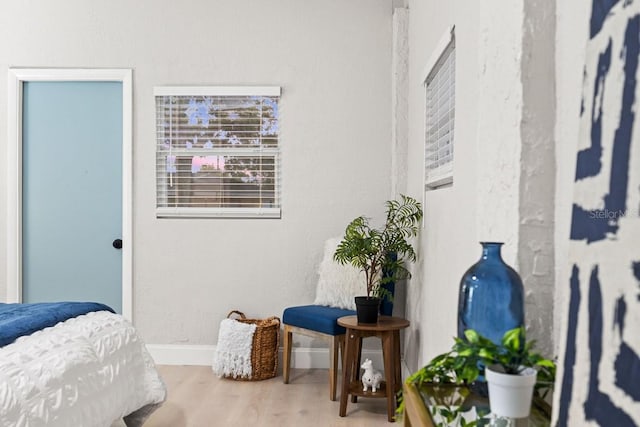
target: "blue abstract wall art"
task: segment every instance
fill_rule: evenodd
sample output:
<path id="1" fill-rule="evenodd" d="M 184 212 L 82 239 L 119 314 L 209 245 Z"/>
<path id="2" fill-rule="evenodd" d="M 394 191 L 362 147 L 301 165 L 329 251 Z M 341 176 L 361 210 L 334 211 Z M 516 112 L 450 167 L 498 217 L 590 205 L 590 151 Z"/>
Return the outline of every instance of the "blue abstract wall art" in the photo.
<path id="1" fill-rule="evenodd" d="M 593 0 L 587 49 L 580 116 L 580 136 L 577 157 L 572 214 L 567 310 L 559 372 L 554 422 L 557 427 L 591 425 L 623 427 L 640 425 L 640 121 L 637 117 L 640 109 L 639 65 L 640 53 L 640 2 L 636 0 Z"/>

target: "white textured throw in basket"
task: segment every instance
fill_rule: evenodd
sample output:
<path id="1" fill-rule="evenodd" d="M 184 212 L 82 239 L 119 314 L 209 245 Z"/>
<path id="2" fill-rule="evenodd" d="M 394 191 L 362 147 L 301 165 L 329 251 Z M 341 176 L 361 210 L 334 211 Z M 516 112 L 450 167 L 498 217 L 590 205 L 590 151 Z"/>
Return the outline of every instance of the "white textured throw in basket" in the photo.
<path id="1" fill-rule="evenodd" d="M 233 319 L 228 318 L 221 321 L 219 332 L 218 344 L 216 348 L 213 370 L 219 377 L 223 376 L 237 378 L 250 378 L 252 374 L 252 368 L 251 355 L 253 338 L 256 328 L 256 324 L 248 324 L 239 322 Z"/>
<path id="2" fill-rule="evenodd" d="M 281 323 L 279 318 L 274 316 L 264 319 L 249 319 L 241 311 L 233 310 L 228 315 L 221 323 L 220 327 L 218 344 L 213 369 L 218 375 L 240 380 L 258 381 L 272 378 L 277 375 L 279 339 Z M 231 319 L 231 315 L 238 315 L 236 319 Z"/>

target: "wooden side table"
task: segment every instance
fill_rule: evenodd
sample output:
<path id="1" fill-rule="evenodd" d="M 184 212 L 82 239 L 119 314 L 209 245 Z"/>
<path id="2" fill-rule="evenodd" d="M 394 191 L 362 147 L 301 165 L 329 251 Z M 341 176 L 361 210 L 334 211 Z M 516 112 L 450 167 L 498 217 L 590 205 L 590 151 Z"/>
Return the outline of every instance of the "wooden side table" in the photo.
<path id="1" fill-rule="evenodd" d="M 338 319 L 338 324 L 346 328 L 346 342 L 343 360 L 342 387 L 339 416 L 344 417 L 346 413 L 348 396 L 352 395 L 352 402 L 356 402 L 358 396 L 367 397 L 387 398 L 387 407 L 388 421 L 393 423 L 396 406 L 396 394 L 400 389 L 402 385 L 400 359 L 400 342 L 399 331 L 409 326 L 409 321 L 402 318 L 387 316 L 380 316 L 377 324 L 358 324 L 356 316 L 346 316 Z M 385 381 L 381 384 L 381 388 L 374 393 L 370 390 L 364 391 L 362 384 L 359 380 L 360 372 L 362 338 L 375 336 L 380 338 L 382 342 Z"/>

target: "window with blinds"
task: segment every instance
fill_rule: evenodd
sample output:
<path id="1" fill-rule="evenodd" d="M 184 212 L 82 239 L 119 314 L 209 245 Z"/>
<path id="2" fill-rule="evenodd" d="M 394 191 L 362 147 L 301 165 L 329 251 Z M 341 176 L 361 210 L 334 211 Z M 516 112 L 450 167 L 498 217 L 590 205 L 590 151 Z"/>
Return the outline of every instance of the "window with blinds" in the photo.
<path id="1" fill-rule="evenodd" d="M 281 205 L 280 188 L 279 108 L 280 87 L 159 87 L 154 90 L 156 105 L 156 161 L 157 217 L 254 217 L 279 218 Z"/>
<path id="2" fill-rule="evenodd" d="M 455 41 L 452 28 L 445 36 L 440 44 L 441 48 L 436 52 L 437 58 L 429 69 L 425 80 L 426 96 L 425 145 L 425 179 L 426 189 L 431 189 L 453 182 L 454 125 L 455 113 Z"/>

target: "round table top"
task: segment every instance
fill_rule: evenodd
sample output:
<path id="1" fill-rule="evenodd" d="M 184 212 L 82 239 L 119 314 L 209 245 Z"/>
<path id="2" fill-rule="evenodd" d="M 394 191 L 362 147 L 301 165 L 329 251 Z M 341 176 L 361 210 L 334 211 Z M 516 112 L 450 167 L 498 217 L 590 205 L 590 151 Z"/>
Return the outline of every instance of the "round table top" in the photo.
<path id="1" fill-rule="evenodd" d="M 404 329 L 409 326 L 410 322 L 404 318 L 379 315 L 377 323 L 358 323 L 356 315 L 340 317 L 337 321 L 340 326 L 350 329 L 366 331 L 388 331 Z"/>

